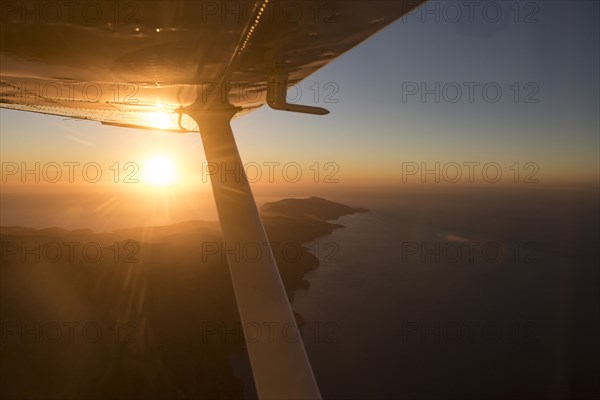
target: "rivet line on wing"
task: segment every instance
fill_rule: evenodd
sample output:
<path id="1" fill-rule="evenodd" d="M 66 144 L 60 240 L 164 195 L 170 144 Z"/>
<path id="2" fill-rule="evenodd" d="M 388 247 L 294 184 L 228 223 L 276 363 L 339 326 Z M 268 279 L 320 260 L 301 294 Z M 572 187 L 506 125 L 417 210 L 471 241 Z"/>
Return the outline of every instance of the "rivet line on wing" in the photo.
<path id="1" fill-rule="evenodd" d="M 240 48 L 239 53 L 243 52 L 246 48 L 250 40 L 252 35 L 257 28 L 261 20 L 261 18 L 265 12 L 269 2 L 269 0 L 264 0 L 261 6 L 258 10 L 256 16 L 254 17 L 254 21 L 249 30 L 248 30 Z"/>

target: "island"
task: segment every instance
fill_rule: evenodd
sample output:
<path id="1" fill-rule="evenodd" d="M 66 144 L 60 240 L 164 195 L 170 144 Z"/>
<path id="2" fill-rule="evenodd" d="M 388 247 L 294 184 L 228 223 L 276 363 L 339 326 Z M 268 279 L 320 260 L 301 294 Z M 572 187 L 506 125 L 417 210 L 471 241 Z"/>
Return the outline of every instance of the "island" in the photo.
<path id="1" fill-rule="evenodd" d="M 234 373 L 232 353 L 244 351 L 244 341 L 218 221 L 187 221 L 166 226 L 137 227 L 106 233 L 56 228 L 0 227 L 1 265 L 0 307 L 2 316 L 1 345 L 3 383 L 1 393 L 3 398 L 95 398 L 130 399 L 243 398 L 243 383 Z M 261 214 L 289 298 L 293 299 L 295 289 L 309 287 L 304 274 L 320 265 L 318 259 L 303 245 L 344 226 L 327 221 L 366 210 L 347 206 L 316 197 L 301 199 L 286 199 L 262 205 Z M 296 314 L 299 325 L 304 323 L 303 317 Z"/>

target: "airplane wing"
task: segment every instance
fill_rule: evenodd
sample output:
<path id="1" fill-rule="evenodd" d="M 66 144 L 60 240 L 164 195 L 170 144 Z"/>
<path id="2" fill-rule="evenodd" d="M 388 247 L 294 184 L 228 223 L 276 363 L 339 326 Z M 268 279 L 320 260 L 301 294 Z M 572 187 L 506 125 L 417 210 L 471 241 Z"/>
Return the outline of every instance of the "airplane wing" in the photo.
<path id="1" fill-rule="evenodd" d="M 177 111 L 225 82 L 229 86 L 229 103 L 242 108 L 238 116 L 266 104 L 269 72 L 278 68 L 285 68 L 288 86 L 296 84 L 417 6 L 424 1 L 378 0 L 230 1 L 174 1 L 88 2 L 65 2 L 43 1 L 2 2 L 0 37 L 0 107 L 95 121 L 112 125 L 167 130 L 178 132 L 197 131 L 199 127 L 189 116 Z"/>

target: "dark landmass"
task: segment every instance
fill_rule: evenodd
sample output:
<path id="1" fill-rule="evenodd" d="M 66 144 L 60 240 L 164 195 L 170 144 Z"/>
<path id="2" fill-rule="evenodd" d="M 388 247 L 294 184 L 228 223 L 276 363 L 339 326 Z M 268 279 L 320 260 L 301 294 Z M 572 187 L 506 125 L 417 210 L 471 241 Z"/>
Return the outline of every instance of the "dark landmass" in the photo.
<path id="1" fill-rule="evenodd" d="M 242 398 L 244 383 L 234 375 L 230 354 L 244 349 L 244 342 L 218 222 L 189 221 L 167 226 L 145 227 L 118 230 L 111 233 L 94 233 L 89 230 L 67 230 L 59 228 L 36 229 L 16 226 L 0 228 L 0 242 L 2 251 L 0 304 L 2 320 L 0 356 L 1 393 L 3 398 L 38 398 L 157 399 Z M 325 221 L 365 210 L 352 208 L 315 197 L 305 199 L 288 199 L 263 205 L 263 221 L 271 242 L 279 244 L 273 249 L 288 295 L 291 299 L 295 289 L 309 286 L 303 278 L 306 272 L 319 266 L 318 260 L 301 245 L 342 227 Z M 285 244 L 299 249 L 296 256 L 281 254 Z M 304 321 L 297 315 L 300 325 Z"/>
<path id="2" fill-rule="evenodd" d="M 306 219 L 321 221 L 336 219 L 342 216 L 362 212 L 369 211 L 361 208 L 353 208 L 318 197 L 311 197 L 303 199 L 285 199 L 276 202 L 264 204 L 261 208 L 261 214 L 266 217 L 271 216 L 282 216 L 287 218 Z"/>

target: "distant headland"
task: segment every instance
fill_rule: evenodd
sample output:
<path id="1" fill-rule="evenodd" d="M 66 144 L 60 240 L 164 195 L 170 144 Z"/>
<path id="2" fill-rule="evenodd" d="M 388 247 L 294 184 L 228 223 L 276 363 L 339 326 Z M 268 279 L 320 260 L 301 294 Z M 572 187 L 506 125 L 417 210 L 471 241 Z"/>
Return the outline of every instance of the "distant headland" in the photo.
<path id="1" fill-rule="evenodd" d="M 2 361 L 13 367 L 5 371 L 2 393 L 24 398 L 56 397 L 67 398 L 242 398 L 243 382 L 233 374 L 230 354 L 245 347 L 218 221 L 189 221 L 164 226 L 151 226 L 116 230 L 108 233 L 95 233 L 88 229 L 69 230 L 58 228 L 35 229 L 17 226 L 0 227 L 0 243 L 2 250 L 0 304 L 5 322 L 14 328 L 2 338 L 6 351 Z M 366 211 L 316 197 L 300 199 L 286 199 L 262 205 L 261 214 L 288 295 L 292 300 L 295 289 L 309 287 L 304 274 L 319 266 L 319 261 L 303 244 L 329 234 L 343 225 L 327 222 L 343 216 Z M 30 333 L 39 327 L 41 335 L 46 324 L 68 328 L 60 340 L 41 344 L 39 339 L 24 342 L 18 328 Z M 80 330 L 91 324 L 101 334 L 97 340 L 87 340 Z M 93 381 L 87 381 L 91 375 L 90 371 L 98 371 Z M 24 388 L 19 382 L 37 382 Z M 33 370 L 30 365 L 45 365 Z M 305 321 L 297 315 L 300 325 Z"/>

